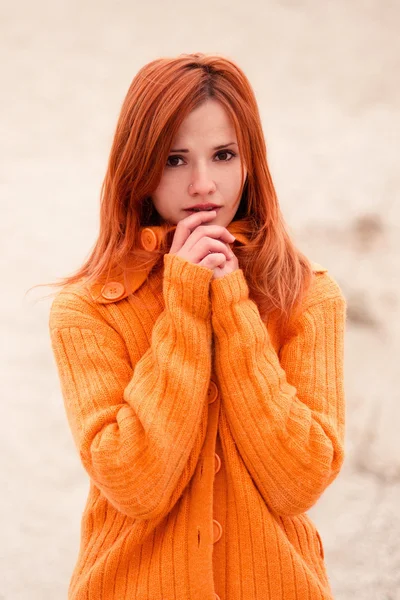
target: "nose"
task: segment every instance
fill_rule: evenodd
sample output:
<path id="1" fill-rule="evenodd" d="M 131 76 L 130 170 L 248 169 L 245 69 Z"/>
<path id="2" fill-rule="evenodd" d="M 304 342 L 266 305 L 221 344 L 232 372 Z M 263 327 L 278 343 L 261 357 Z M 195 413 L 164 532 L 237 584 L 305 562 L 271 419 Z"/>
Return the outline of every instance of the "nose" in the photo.
<path id="1" fill-rule="evenodd" d="M 204 170 L 199 170 L 193 174 L 191 183 L 189 186 L 189 192 L 191 196 L 202 196 L 211 194 L 215 192 L 216 186 L 210 175 L 207 170 L 203 169 Z"/>

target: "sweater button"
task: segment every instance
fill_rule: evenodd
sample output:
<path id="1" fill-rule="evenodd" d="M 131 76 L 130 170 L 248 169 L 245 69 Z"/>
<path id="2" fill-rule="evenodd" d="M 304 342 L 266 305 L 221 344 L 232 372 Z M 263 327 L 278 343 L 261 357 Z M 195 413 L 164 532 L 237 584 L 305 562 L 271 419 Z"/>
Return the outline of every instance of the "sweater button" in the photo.
<path id="1" fill-rule="evenodd" d="M 118 282 L 109 282 L 102 287 L 101 294 L 105 299 L 111 300 L 115 300 L 122 297 L 124 295 L 125 289 L 122 283 Z"/>
<path id="2" fill-rule="evenodd" d="M 213 521 L 213 534 L 214 536 L 213 543 L 216 543 L 221 538 L 222 534 L 222 527 L 220 523 L 218 521 L 214 520 Z"/>
<path id="3" fill-rule="evenodd" d="M 141 242 L 144 249 L 148 251 L 153 251 L 157 246 L 158 241 L 155 232 L 150 228 L 144 228 L 141 232 Z"/>
<path id="4" fill-rule="evenodd" d="M 217 386 L 214 381 L 211 380 L 209 384 L 208 391 L 208 402 L 209 404 L 214 402 L 216 399 L 218 395 L 218 390 Z"/>
<path id="5" fill-rule="evenodd" d="M 215 453 L 215 474 L 218 473 L 221 467 L 221 460 L 218 454 Z"/>

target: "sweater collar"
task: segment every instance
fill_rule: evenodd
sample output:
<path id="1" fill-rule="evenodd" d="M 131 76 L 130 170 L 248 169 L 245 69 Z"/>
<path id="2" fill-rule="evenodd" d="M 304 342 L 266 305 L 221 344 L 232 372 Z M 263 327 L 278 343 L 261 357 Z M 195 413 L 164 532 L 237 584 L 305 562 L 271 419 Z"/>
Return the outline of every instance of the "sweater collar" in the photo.
<path id="1" fill-rule="evenodd" d="M 91 298 L 98 303 L 102 304 L 106 304 L 119 301 L 133 293 L 144 283 L 157 260 L 156 258 L 148 262 L 147 266 L 139 270 L 129 270 L 129 264 L 125 274 L 122 268 L 117 268 L 112 271 L 107 282 L 100 280 L 88 287 Z M 159 248 L 163 239 L 167 234 L 176 229 L 176 225 L 161 224 L 163 225 L 152 225 L 141 228 L 139 232 L 139 238 L 142 249 L 151 251 Z M 231 221 L 231 223 L 225 228 L 237 238 L 233 245 L 247 245 L 250 239 L 251 227 L 249 221 L 246 219 Z"/>
<path id="2" fill-rule="evenodd" d="M 147 278 L 157 259 L 156 257 L 140 270 L 130 270 L 128 264 L 128 269 L 124 272 L 123 268 L 117 268 L 112 271 L 107 281 L 100 280 L 88 287 L 89 293 L 93 301 L 102 304 L 107 304 L 119 301 L 123 299 L 140 288 Z M 162 240 L 168 233 L 176 229 L 176 225 L 168 225 L 164 224 L 147 226 L 140 228 L 139 237 L 142 248 L 151 251 L 159 248 Z M 230 223 L 226 228 L 236 239 L 233 244 L 233 247 L 248 244 L 250 240 L 253 229 L 250 219 L 239 219 Z M 324 272 L 327 270 L 317 263 L 312 263 L 314 272 Z"/>

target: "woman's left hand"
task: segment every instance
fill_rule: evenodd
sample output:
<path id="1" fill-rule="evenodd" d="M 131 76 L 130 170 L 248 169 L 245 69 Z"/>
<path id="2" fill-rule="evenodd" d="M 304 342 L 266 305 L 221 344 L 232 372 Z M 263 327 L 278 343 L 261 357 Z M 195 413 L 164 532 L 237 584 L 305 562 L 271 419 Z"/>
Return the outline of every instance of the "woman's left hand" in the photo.
<path id="1" fill-rule="evenodd" d="M 231 247 L 230 248 L 232 253 L 232 257 L 230 259 L 226 259 L 224 264 L 214 269 L 213 268 L 214 274 L 212 279 L 219 279 L 228 274 L 233 272 L 239 268 L 238 260 Z"/>

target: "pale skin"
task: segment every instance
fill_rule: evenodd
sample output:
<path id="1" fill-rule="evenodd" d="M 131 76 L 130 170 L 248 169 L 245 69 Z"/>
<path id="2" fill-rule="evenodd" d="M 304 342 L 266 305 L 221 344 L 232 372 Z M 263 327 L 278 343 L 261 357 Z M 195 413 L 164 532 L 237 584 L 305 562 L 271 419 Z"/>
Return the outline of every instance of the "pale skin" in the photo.
<path id="1" fill-rule="evenodd" d="M 242 162 L 239 152 L 234 126 L 224 108 L 217 100 L 210 99 L 189 114 L 183 122 L 175 138 L 160 182 L 151 199 L 157 211 L 166 222 L 177 225 L 169 254 L 176 254 L 188 261 L 213 270 L 213 278 L 219 278 L 239 268 L 237 258 L 230 248 L 234 238 L 226 228 L 233 219 L 239 207 L 241 194 L 241 174 Z M 220 207 L 218 211 L 190 213 L 185 209 L 195 205 L 213 203 Z M 248 171 L 244 168 L 245 178 Z"/>

